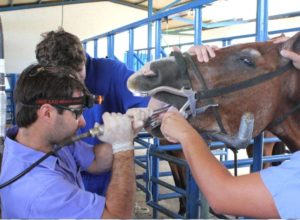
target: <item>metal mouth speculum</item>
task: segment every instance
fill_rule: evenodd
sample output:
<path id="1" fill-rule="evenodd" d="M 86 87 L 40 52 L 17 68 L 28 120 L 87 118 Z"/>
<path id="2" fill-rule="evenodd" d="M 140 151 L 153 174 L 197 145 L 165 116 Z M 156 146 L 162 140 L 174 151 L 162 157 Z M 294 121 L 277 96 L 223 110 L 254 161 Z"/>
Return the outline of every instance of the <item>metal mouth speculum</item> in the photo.
<path id="1" fill-rule="evenodd" d="M 151 130 L 155 129 L 155 128 L 160 126 L 161 124 L 161 120 L 159 119 L 159 115 L 162 113 L 166 112 L 172 105 L 169 104 L 161 108 L 154 110 L 154 111 L 151 117 L 146 121 L 145 126 L 146 128 L 149 127 L 151 128 Z"/>

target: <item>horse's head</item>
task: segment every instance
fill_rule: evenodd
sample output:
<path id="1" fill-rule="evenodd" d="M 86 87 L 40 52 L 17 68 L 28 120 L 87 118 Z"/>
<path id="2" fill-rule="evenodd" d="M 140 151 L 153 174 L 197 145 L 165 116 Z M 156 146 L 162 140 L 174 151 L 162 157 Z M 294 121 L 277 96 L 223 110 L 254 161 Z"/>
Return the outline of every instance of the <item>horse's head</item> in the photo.
<path id="1" fill-rule="evenodd" d="M 228 134 L 234 135 L 238 130 L 242 115 L 246 112 L 251 112 L 254 116 L 254 126 L 253 137 L 269 127 L 268 126 L 288 109 L 282 105 L 290 105 L 296 102 L 300 102 L 300 92 L 298 88 L 300 84 L 299 71 L 291 65 L 289 60 L 281 56 L 280 52 L 283 48 L 294 51 L 300 52 L 300 33 L 299 33 L 284 43 L 276 44 L 272 42 L 260 42 L 243 44 L 227 47 L 216 51 L 216 57 L 212 59 L 207 63 L 199 63 L 195 55 L 191 56 L 187 54 L 180 54 L 148 63 L 140 70 L 129 78 L 128 83 L 128 87 L 133 93 L 143 95 L 151 95 L 164 102 L 169 103 L 180 109 L 187 102 L 188 92 L 195 91 L 196 102 L 195 107 L 198 111 L 202 107 L 208 107 L 204 112 L 200 114 L 195 114 L 195 109 L 190 105 L 187 112 L 194 114 L 194 117 L 189 117 L 189 121 L 194 127 L 200 131 L 213 132 L 218 132 L 222 131 L 222 126 Z M 211 104 L 217 104 L 217 107 L 209 107 Z M 270 76 L 270 79 L 264 79 L 264 76 Z M 189 88 L 193 90 L 184 90 Z"/>

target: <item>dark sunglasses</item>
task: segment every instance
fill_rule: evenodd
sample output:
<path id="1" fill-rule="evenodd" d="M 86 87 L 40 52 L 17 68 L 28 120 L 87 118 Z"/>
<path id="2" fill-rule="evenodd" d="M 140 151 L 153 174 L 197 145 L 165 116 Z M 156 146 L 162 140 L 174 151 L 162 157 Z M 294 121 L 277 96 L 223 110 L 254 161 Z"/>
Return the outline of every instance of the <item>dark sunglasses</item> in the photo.
<path id="1" fill-rule="evenodd" d="M 70 108 L 65 106 L 59 105 L 55 105 L 55 107 L 62 109 L 71 111 L 75 116 L 76 121 L 82 114 L 84 110 L 84 108 Z"/>

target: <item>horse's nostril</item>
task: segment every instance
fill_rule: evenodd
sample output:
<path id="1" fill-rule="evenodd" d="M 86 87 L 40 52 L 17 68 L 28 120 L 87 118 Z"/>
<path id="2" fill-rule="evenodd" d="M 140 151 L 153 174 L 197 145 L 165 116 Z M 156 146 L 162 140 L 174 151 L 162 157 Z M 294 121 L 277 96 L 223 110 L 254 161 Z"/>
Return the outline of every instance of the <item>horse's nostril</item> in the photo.
<path id="1" fill-rule="evenodd" d="M 158 73 L 154 72 L 150 72 L 152 73 L 147 73 L 149 74 L 145 75 L 144 76 L 149 79 L 158 77 Z"/>

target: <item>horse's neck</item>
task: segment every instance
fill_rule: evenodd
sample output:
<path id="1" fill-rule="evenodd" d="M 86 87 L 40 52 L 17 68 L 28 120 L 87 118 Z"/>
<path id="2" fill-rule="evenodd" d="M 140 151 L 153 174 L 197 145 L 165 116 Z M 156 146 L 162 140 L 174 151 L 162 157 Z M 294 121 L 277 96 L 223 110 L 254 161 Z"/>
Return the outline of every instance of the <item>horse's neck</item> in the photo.
<path id="1" fill-rule="evenodd" d="M 300 112 L 297 112 L 290 116 L 284 121 L 281 124 L 270 130 L 284 142 L 292 152 L 294 152 L 300 150 Z"/>
<path id="2" fill-rule="evenodd" d="M 299 109 L 290 115 L 290 116 L 277 126 L 269 130 L 280 138 L 288 147 L 292 152 L 300 150 L 300 111 Z M 285 93 L 284 98 L 279 106 L 278 112 L 289 112 L 293 108 L 295 108 L 295 105 L 300 104 L 300 70 L 292 68 L 287 76 L 290 76 L 285 80 L 281 80 L 282 83 L 281 88 L 285 88 L 286 94 Z M 287 84 L 283 82 L 290 82 Z"/>

